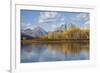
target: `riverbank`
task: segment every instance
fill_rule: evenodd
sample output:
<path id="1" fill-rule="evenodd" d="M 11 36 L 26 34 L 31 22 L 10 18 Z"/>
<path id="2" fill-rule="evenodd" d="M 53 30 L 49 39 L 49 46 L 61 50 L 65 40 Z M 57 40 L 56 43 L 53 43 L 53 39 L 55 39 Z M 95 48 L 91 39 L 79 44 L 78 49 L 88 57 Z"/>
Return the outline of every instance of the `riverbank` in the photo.
<path id="1" fill-rule="evenodd" d="M 47 40 L 39 39 L 35 40 L 37 39 L 34 40 L 34 39 L 30 40 L 21 40 L 21 44 L 43 44 L 56 43 L 73 43 L 71 42 L 76 43 L 83 43 L 88 42 L 89 44 L 89 39 L 58 39 L 60 40 L 57 39 L 53 40 L 51 39 Z"/>

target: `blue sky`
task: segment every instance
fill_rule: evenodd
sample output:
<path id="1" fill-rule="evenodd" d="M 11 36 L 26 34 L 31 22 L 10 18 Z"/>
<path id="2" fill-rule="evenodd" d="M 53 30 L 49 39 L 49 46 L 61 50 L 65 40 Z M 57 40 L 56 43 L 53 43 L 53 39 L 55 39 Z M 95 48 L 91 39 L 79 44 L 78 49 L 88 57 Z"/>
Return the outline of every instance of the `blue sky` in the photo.
<path id="1" fill-rule="evenodd" d="M 56 11 L 58 12 L 55 12 L 51 11 L 53 12 L 49 11 L 43 11 L 29 10 L 21 10 L 21 24 L 22 28 L 32 28 L 33 29 L 38 26 L 41 27 L 47 31 L 52 31 L 56 28 L 60 26 L 62 24 L 71 23 L 77 26 L 78 27 L 82 28 L 85 27 L 89 27 L 89 13 L 77 12 L 60 12 Z"/>

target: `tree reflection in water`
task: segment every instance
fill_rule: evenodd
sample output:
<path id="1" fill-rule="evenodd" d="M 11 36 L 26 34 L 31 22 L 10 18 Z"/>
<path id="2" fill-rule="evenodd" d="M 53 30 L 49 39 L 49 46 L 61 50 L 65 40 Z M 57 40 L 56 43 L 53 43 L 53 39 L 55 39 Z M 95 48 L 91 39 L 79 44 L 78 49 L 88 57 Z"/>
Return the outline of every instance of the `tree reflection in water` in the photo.
<path id="1" fill-rule="evenodd" d="M 77 60 L 88 60 L 89 58 L 89 44 L 90 43 L 86 42 L 81 43 L 83 42 L 79 43 L 72 42 L 70 43 L 55 44 L 37 44 L 27 45 L 23 45 L 21 48 L 21 61 L 22 63 L 35 62 L 39 62 L 54 61 L 62 61 Z"/>

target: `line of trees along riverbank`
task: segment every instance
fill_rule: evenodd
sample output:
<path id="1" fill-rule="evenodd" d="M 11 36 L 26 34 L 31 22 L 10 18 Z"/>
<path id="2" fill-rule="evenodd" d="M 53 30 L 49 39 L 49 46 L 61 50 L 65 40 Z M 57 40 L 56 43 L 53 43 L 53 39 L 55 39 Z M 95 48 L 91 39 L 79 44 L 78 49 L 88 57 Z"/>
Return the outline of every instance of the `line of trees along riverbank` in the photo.
<path id="1" fill-rule="evenodd" d="M 41 42 L 43 43 L 48 42 L 46 43 L 53 42 L 67 42 L 70 41 L 68 42 L 76 41 L 77 42 L 84 41 L 82 42 L 89 41 L 89 31 L 90 33 L 89 29 L 85 29 L 75 28 L 70 28 L 72 29 L 62 31 L 58 32 L 60 31 L 50 32 L 48 32 L 48 35 L 44 35 L 41 37 L 35 37 L 31 39 L 26 39 L 28 38 L 23 37 L 21 41 L 24 43 L 27 42 L 31 42 L 29 43 L 33 42 L 40 43 L 38 42 L 42 43 Z"/>

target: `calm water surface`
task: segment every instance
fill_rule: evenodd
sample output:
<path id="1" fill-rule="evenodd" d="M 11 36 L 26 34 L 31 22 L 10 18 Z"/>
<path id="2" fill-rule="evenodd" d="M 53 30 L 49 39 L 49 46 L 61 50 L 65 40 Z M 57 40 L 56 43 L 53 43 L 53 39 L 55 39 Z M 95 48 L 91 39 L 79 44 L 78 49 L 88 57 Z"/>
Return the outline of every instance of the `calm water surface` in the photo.
<path id="1" fill-rule="evenodd" d="M 87 43 L 77 43 L 73 42 L 75 43 L 70 43 L 56 44 L 38 44 L 24 45 L 21 46 L 21 63 L 27 63 L 36 62 L 40 62 L 55 61 L 64 61 L 79 60 L 88 60 L 89 58 L 89 44 Z"/>

